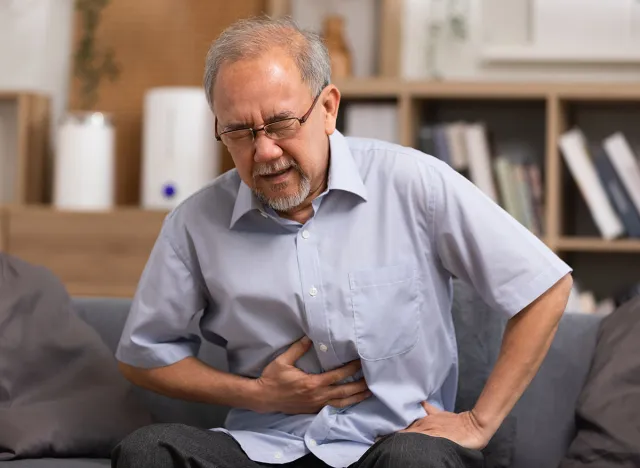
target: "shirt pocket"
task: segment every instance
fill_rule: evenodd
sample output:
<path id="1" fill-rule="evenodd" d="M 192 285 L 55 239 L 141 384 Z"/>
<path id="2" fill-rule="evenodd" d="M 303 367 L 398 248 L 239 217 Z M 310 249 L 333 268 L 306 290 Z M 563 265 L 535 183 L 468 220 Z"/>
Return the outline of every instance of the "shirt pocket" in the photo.
<path id="1" fill-rule="evenodd" d="M 380 360 L 404 354 L 412 349 L 418 341 L 420 325 L 420 280 L 417 268 L 407 265 L 397 265 L 353 272 L 349 273 L 351 301 L 357 349 L 360 357 L 365 360 Z"/>

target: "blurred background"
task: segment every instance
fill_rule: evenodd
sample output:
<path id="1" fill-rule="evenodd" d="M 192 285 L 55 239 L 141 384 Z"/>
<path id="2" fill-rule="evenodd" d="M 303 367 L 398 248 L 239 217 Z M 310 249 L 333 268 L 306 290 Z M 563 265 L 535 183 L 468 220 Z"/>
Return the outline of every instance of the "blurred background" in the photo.
<path id="1" fill-rule="evenodd" d="M 213 139 L 213 125 L 201 85 L 206 50 L 219 33 L 236 19 L 263 14 L 292 16 L 301 26 L 322 33 L 332 57 L 333 79 L 343 93 L 338 129 L 348 135 L 377 137 L 419 149 L 442 159 L 461 172 L 573 266 L 576 285 L 569 308 L 586 313 L 607 313 L 640 290 L 640 1 L 631 0 L 236 0 L 0 0 L 0 250 L 52 269 L 74 295 L 131 297 L 166 213 L 189 194 L 234 165 L 226 151 Z"/>

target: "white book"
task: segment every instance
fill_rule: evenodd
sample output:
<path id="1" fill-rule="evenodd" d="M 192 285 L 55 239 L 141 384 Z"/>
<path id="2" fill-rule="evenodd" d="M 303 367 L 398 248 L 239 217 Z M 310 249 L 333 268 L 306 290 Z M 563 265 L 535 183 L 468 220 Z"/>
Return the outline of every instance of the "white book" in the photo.
<path id="1" fill-rule="evenodd" d="M 620 219 L 614 210 L 599 178 L 594 165 L 589 155 L 585 138 L 580 129 L 573 129 L 563 134 L 560 138 L 559 145 L 568 167 L 580 191 L 603 238 L 610 240 L 623 235 L 624 228 Z"/>
<path id="2" fill-rule="evenodd" d="M 446 125 L 445 129 L 449 148 L 450 148 L 451 164 L 453 168 L 459 171 L 466 170 L 468 167 L 468 162 L 467 149 L 465 139 L 465 132 L 466 124 L 462 122 L 455 122 Z"/>
<path id="3" fill-rule="evenodd" d="M 633 152 L 628 142 L 625 137 L 621 132 L 617 132 L 604 140 L 604 146 L 607 155 L 623 185 L 627 191 L 639 215 L 640 213 L 640 163 L 637 162 Z"/>
<path id="4" fill-rule="evenodd" d="M 516 184 L 514 165 L 506 156 L 498 156 L 494 162 L 494 167 L 496 175 L 497 183 L 501 197 L 501 201 L 504 209 L 515 219 L 522 224 L 524 218 L 520 204 L 520 198 Z"/>
<path id="5" fill-rule="evenodd" d="M 470 177 L 472 182 L 481 190 L 494 201 L 498 201 L 493 175 L 488 141 L 484 124 L 477 123 L 467 125 L 465 131 L 466 143 Z"/>
<path id="6" fill-rule="evenodd" d="M 397 124 L 398 120 L 398 110 L 396 104 L 359 103 L 346 106 L 345 115 L 345 135 L 356 137 L 373 138 L 395 143 L 399 143 L 399 133 Z"/>

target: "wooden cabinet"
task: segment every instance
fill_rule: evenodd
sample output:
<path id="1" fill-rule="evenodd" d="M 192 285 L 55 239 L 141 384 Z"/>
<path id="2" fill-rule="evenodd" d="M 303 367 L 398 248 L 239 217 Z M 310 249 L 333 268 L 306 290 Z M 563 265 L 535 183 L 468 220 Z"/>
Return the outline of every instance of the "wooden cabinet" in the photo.
<path id="1" fill-rule="evenodd" d="M 26 261 L 45 266 L 53 271 L 63 282 L 72 296 L 108 296 L 131 297 L 134 293 L 141 274 L 167 213 L 125 209 L 102 213 L 85 213 L 57 211 L 43 207 L 13 207 L 5 210 L 9 222 L 5 229 L 8 252 Z"/>

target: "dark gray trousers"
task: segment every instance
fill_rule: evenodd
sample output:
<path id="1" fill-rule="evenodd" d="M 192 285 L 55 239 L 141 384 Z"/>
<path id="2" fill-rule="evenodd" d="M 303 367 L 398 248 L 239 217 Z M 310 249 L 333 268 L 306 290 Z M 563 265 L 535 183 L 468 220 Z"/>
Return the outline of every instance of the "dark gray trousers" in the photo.
<path id="1" fill-rule="evenodd" d="M 264 467 L 297 468 L 327 468 L 329 467 L 311 453 L 291 463 L 276 465 L 257 463 L 249 459 L 238 443 L 230 436 L 224 433 L 205 430 L 180 424 L 156 424 L 139 429 L 127 437 L 112 451 L 112 468 L 260 468 Z M 387 436 L 376 443 L 356 462 L 348 468 L 484 468 L 483 455 L 478 451 L 466 449 L 448 440 L 415 433 L 403 433 Z"/>

